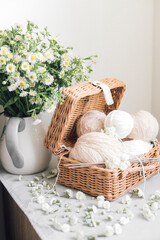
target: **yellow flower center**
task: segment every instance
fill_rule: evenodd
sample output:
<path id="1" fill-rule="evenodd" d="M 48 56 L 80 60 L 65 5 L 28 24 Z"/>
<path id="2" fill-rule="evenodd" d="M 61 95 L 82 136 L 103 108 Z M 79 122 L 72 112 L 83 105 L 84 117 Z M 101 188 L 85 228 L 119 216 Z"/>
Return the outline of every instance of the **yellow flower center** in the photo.
<path id="1" fill-rule="evenodd" d="M 29 66 L 27 64 L 23 64 L 23 68 L 27 69 L 26 68 Z"/>
<path id="2" fill-rule="evenodd" d="M 32 88 L 33 87 L 36 85 L 33 83 L 30 84 Z"/>
<path id="3" fill-rule="evenodd" d="M 18 62 L 18 58 L 14 58 L 14 62 L 18 63 L 16 62 Z"/>
<path id="4" fill-rule="evenodd" d="M 11 53 L 8 53 L 7 56 L 10 57 L 11 57 Z"/>
<path id="5" fill-rule="evenodd" d="M 43 55 L 42 58 L 43 62 L 45 59 L 45 57 Z"/>
<path id="6" fill-rule="evenodd" d="M 29 70 L 33 69 L 32 68 L 32 66 L 29 66 Z"/>
<path id="7" fill-rule="evenodd" d="M 38 102 L 40 102 L 40 99 L 35 100 Z"/>
<path id="8" fill-rule="evenodd" d="M 20 81 L 24 82 L 24 80 L 25 79 L 21 78 Z"/>
<path id="9" fill-rule="evenodd" d="M 21 87 L 24 87 L 25 85 L 24 81 L 23 83 L 22 81 L 20 84 Z"/>
<path id="10" fill-rule="evenodd" d="M 9 66 L 9 69 L 10 71 L 13 70 L 13 66 Z"/>
<path id="11" fill-rule="evenodd" d="M 68 56 L 64 56 L 64 59 L 68 59 Z"/>
<path id="12" fill-rule="evenodd" d="M 32 61 L 35 61 L 36 60 L 36 56 L 34 55 L 32 55 L 31 58 Z"/>
<path id="13" fill-rule="evenodd" d="M 40 60 L 41 57 L 42 56 L 38 54 L 37 56 Z"/>
<path id="14" fill-rule="evenodd" d="M 30 75 L 30 78 L 33 79 L 36 77 L 34 75 Z"/>
<path id="15" fill-rule="evenodd" d="M 30 36 L 28 35 L 25 37 L 28 39 L 30 39 Z"/>
<path id="16" fill-rule="evenodd" d="M 16 37 L 16 40 L 20 40 L 20 37 Z"/>
<path id="17" fill-rule="evenodd" d="M 43 79 L 40 81 L 45 82 L 45 80 Z"/>
<path id="18" fill-rule="evenodd" d="M 46 71 L 43 69 L 41 69 L 41 72 L 44 73 Z"/>
<path id="19" fill-rule="evenodd" d="M 69 65 L 69 61 L 67 61 L 66 60 L 65 65 Z"/>
<path id="20" fill-rule="evenodd" d="M 4 51 L 2 51 L 1 54 L 3 55 L 7 52 Z"/>
<path id="21" fill-rule="evenodd" d="M 52 55 L 49 53 L 47 53 L 47 57 L 50 57 Z"/>
<path id="22" fill-rule="evenodd" d="M 30 95 L 34 95 L 34 91 L 33 93 L 31 90 Z"/>
<path id="23" fill-rule="evenodd" d="M 2 62 L 0 63 L 4 63 L 5 61 L 5 59 L 3 57 L 0 61 Z"/>

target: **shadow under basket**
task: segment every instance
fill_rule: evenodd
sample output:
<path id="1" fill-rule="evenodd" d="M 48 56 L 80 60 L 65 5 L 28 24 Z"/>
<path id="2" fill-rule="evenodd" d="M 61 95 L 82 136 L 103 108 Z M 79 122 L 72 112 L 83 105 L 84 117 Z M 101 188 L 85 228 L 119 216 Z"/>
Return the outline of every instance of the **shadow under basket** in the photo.
<path id="1" fill-rule="evenodd" d="M 114 103 L 109 106 L 106 104 L 103 93 L 100 87 L 95 86 L 91 83 L 85 83 L 63 89 L 64 100 L 62 104 L 58 104 L 54 114 L 52 118 L 44 144 L 52 152 L 58 156 L 60 173 L 59 174 L 58 182 L 68 187 L 75 188 L 93 196 L 103 195 L 106 200 L 113 201 L 133 188 L 156 173 L 160 170 L 160 162 L 148 163 L 142 168 L 141 163 L 133 163 L 124 171 L 117 169 L 111 170 L 98 166 L 94 166 L 72 169 L 64 165 L 67 164 L 76 164 L 81 162 L 69 158 L 66 148 L 73 147 L 77 139 L 76 126 L 78 119 L 86 112 L 92 110 L 98 110 L 107 114 L 113 110 L 118 109 L 125 89 L 125 84 L 117 79 L 105 79 L 100 81 L 101 82 L 109 87 L 111 91 Z M 142 158 L 154 158 L 160 156 L 160 144 L 157 144 L 150 152 L 139 157 Z"/>

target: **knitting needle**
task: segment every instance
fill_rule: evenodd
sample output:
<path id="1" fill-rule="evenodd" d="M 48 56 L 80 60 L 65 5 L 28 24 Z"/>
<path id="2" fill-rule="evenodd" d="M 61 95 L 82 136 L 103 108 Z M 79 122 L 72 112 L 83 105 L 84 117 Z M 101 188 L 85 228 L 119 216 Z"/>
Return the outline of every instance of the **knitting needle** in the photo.
<path id="1" fill-rule="evenodd" d="M 82 163 L 80 164 L 64 164 L 64 166 L 71 168 L 76 168 L 87 167 L 95 165 L 105 165 L 105 163 Z M 160 162 L 160 160 L 159 160 L 160 158 L 145 158 L 146 159 L 134 160 L 130 162 L 133 163 L 140 163 L 141 160 L 144 164 L 145 163 Z"/>

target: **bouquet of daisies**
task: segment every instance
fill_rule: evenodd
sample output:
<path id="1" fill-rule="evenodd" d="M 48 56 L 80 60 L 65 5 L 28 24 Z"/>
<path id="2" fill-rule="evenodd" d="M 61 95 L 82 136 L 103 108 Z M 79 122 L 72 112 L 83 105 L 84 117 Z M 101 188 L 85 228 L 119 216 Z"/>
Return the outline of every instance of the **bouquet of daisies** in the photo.
<path id="1" fill-rule="evenodd" d="M 11 30 L 0 30 L 0 105 L 3 105 L 5 115 L 11 117 L 28 117 L 32 116 L 37 121 L 37 116 L 40 112 L 45 111 L 51 112 L 54 108 L 56 102 L 62 101 L 61 88 L 69 86 L 73 83 L 81 81 L 85 81 L 89 79 L 89 73 L 92 72 L 92 66 L 95 62 L 93 60 L 93 56 L 84 59 L 77 56 L 73 56 L 72 52 L 72 48 L 65 48 L 59 44 L 55 38 L 51 36 L 46 27 L 42 32 L 37 28 L 39 27 L 28 20 L 25 32 L 19 25 L 11 28 Z M 85 64 L 87 60 L 89 64 Z"/>

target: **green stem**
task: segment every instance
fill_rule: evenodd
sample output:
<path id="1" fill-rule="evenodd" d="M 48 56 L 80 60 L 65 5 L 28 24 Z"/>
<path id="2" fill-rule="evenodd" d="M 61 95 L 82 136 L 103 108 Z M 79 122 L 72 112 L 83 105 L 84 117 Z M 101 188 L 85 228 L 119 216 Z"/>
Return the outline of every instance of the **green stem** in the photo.
<path id="1" fill-rule="evenodd" d="M 27 108 L 27 113 L 29 110 L 29 108 L 27 96 L 26 95 L 25 100 Z"/>

